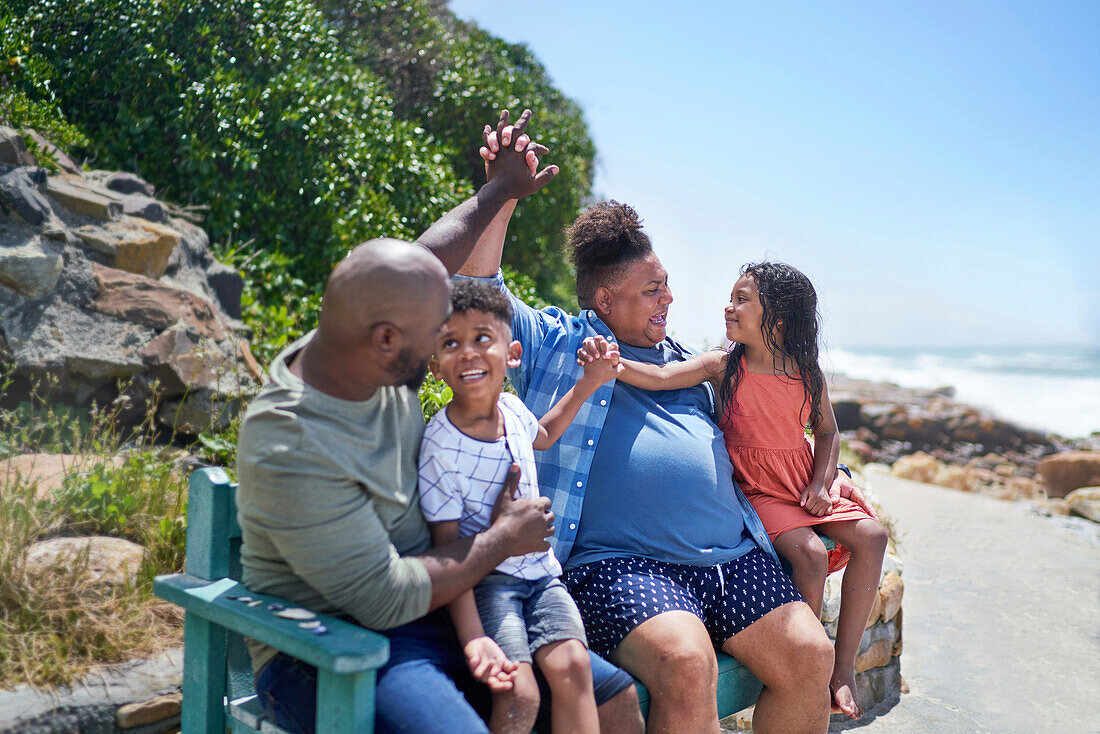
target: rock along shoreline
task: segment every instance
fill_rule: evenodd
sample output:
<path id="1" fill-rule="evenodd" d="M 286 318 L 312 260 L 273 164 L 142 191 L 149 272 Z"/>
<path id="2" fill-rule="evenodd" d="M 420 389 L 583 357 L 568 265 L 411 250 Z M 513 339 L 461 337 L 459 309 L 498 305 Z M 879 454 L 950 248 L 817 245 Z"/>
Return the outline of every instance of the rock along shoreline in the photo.
<path id="1" fill-rule="evenodd" d="M 1051 513 L 1066 514 L 1072 511 L 1100 523 L 1100 489 L 1091 489 L 1100 485 L 1100 431 L 1085 437 L 1070 438 L 1023 427 L 999 418 L 987 410 L 955 400 L 954 387 L 927 390 L 902 387 L 892 383 L 862 380 L 834 374 L 829 381 L 830 394 L 839 429 L 852 452 L 864 463 L 876 462 L 891 465 L 893 475 L 970 492 L 978 492 L 1004 499 L 1038 500 Z"/>

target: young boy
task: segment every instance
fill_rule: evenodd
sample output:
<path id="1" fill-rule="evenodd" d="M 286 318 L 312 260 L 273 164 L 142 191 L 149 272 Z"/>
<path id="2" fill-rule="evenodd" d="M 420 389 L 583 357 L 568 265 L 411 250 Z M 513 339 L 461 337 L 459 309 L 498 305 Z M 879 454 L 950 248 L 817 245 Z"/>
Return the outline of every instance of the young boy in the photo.
<path id="1" fill-rule="evenodd" d="M 487 529 L 492 508 L 513 463 L 521 468 L 517 497 L 533 499 L 539 497 L 533 450 L 548 448 L 562 435 L 588 396 L 619 372 L 617 345 L 610 345 L 606 357 L 585 366 L 582 378 L 541 420 L 536 419 L 517 396 L 502 391 L 507 367 L 519 366 L 521 344 L 511 339 L 511 309 L 505 294 L 483 284 L 463 280 L 455 284 L 452 299 L 453 314 L 441 330 L 437 352 L 431 363 L 433 374 L 451 387 L 454 400 L 427 425 L 421 445 L 419 489 L 422 513 L 430 524 L 433 543 L 437 545 Z M 553 732 L 599 732 L 585 635 L 579 612 L 559 578 L 561 567 L 551 550 L 509 558 L 476 587 L 448 605 L 471 672 L 489 686 L 494 700 L 490 725 L 492 732 L 530 732 L 538 711 L 539 693 L 531 662 L 537 663 L 551 689 L 551 716 Z"/>

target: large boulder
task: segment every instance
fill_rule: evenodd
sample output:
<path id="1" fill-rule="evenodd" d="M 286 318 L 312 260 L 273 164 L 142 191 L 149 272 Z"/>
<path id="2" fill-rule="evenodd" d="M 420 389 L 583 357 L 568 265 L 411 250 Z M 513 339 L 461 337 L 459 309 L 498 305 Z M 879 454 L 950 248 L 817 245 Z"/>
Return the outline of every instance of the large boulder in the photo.
<path id="1" fill-rule="evenodd" d="M 10 127 L 0 126 L 0 163 L 16 166 L 36 166 L 35 158 L 29 153 L 22 136 Z"/>
<path id="2" fill-rule="evenodd" d="M 1048 456 L 1039 462 L 1038 470 L 1044 481 L 1049 495 L 1053 497 L 1065 497 L 1072 491 L 1079 488 L 1100 485 L 1100 451 L 1067 451 Z"/>
<path id="3" fill-rule="evenodd" d="M 49 293 L 56 285 L 61 273 L 63 262 L 59 247 L 55 244 L 44 240 L 36 234 L 11 246 L 4 246 L 10 235 L 8 228 L 0 222 L 0 284 L 12 289 L 24 297 L 34 299 Z M 17 226 L 11 229 L 21 229 Z"/>
<path id="4" fill-rule="evenodd" d="M 134 581 L 144 557 L 144 548 L 140 545 L 124 539 L 104 536 L 60 537 L 34 543 L 28 549 L 26 560 L 26 571 L 32 575 L 41 575 L 74 568 L 86 557 L 86 567 L 80 568 L 90 580 L 100 585 L 117 586 Z"/>
<path id="5" fill-rule="evenodd" d="M 29 167 L 14 168 L 0 163 L 0 218 L 36 225 L 42 224 L 51 218 L 53 213 L 50 202 L 45 194 L 47 175 L 44 169 Z"/>
<path id="6" fill-rule="evenodd" d="M 1100 523 L 1100 486 L 1075 489 L 1066 496 L 1065 501 L 1068 511 L 1095 522 Z"/>
<path id="7" fill-rule="evenodd" d="M 890 472 L 893 476 L 914 481 L 926 483 L 932 483 L 943 468 L 943 464 L 933 456 L 922 452 L 918 452 L 910 456 L 901 457 L 892 466 Z"/>
<path id="8" fill-rule="evenodd" d="M 32 392 L 69 404 L 108 403 L 132 407 L 122 419 L 136 424 L 144 417 L 147 400 L 159 403 L 162 424 L 192 433 L 229 422 L 258 386 L 262 375 L 243 337 L 244 325 L 240 322 L 242 281 L 237 272 L 213 259 L 205 232 L 190 221 L 170 215 L 172 208 L 152 198 L 153 186 L 130 173 L 75 170 L 59 157 L 63 171 L 51 176 L 20 152 L 18 137 L 0 128 L 0 359 L 14 369 L 13 381 L 0 399 L 6 405 L 25 400 Z"/>

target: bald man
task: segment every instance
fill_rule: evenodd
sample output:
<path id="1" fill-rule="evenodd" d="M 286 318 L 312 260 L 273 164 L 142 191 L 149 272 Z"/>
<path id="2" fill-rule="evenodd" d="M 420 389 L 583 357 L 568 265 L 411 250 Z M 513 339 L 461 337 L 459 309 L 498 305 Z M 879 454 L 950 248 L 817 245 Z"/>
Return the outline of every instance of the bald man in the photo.
<path id="1" fill-rule="evenodd" d="M 487 732 L 474 707 L 484 690 L 470 676 L 444 607 L 508 557 L 546 548 L 553 520 L 547 500 L 523 501 L 502 491 L 496 520 L 487 531 L 433 549 L 417 500 L 417 453 L 424 425 L 417 394 L 440 327 L 450 314 L 449 276 L 465 261 L 481 234 L 505 204 L 541 189 L 558 171 L 552 166 L 537 173 L 537 156 L 547 151 L 523 134 L 530 114 L 527 110 L 512 129 L 503 113 L 497 132 L 509 131 L 515 143 L 489 164 L 489 183 L 425 231 L 416 244 L 392 239 L 373 240 L 358 247 L 334 269 L 326 286 L 318 328 L 285 349 L 269 367 L 269 383 L 248 408 L 239 434 L 238 463 L 243 580 L 252 591 L 274 594 L 317 611 L 341 615 L 390 638 L 390 660 L 377 674 L 376 731 Z M 259 695 L 278 724 L 291 731 L 314 731 L 316 669 L 254 641 L 250 647 Z M 601 719 L 609 731 L 640 731 L 642 726 L 630 677 L 596 657 L 592 662 Z"/>

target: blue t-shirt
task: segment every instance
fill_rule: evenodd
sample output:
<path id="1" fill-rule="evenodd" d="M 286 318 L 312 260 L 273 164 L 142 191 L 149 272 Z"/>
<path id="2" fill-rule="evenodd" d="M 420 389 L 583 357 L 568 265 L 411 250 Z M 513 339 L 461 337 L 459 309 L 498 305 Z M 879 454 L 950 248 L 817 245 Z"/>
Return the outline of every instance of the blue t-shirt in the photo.
<path id="1" fill-rule="evenodd" d="M 593 459 L 576 538 L 565 568 L 612 557 L 637 556 L 686 565 L 714 565 L 732 560 L 757 547 L 744 526 L 742 511 L 733 483 L 733 471 L 722 434 L 713 421 L 713 391 L 709 383 L 683 390 L 655 392 L 638 389 L 617 381 Z M 689 358 L 668 339 L 653 348 L 638 348 L 619 343 L 621 354 L 628 359 L 658 364 Z"/>

